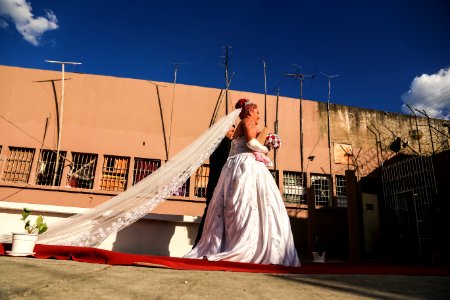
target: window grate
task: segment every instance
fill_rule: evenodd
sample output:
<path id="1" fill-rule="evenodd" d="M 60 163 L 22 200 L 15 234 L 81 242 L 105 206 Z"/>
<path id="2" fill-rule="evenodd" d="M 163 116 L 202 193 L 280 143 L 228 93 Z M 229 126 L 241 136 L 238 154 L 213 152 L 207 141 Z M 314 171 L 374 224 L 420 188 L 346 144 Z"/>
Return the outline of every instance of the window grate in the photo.
<path id="1" fill-rule="evenodd" d="M 195 178 L 194 193 L 195 197 L 200 197 L 205 198 L 206 194 L 207 186 L 209 178 L 209 172 L 210 170 L 209 165 L 205 164 L 196 169 Z"/>
<path id="2" fill-rule="evenodd" d="M 330 176 L 326 175 L 311 175 L 311 188 L 312 186 L 314 190 L 315 200 L 315 205 L 321 205 L 319 206 L 329 207 L 330 205 L 330 189 L 331 183 Z"/>
<path id="3" fill-rule="evenodd" d="M 346 177 L 341 175 L 336 175 L 336 186 L 337 206 L 340 207 L 346 207 L 348 206 L 347 201 L 346 179 Z"/>
<path id="4" fill-rule="evenodd" d="M 159 168 L 161 164 L 161 160 L 149 159 L 135 158 L 135 162 L 133 172 L 133 185 L 139 182 L 148 176 Z"/>
<path id="5" fill-rule="evenodd" d="M 100 189 L 110 191 L 122 191 L 126 190 L 128 174 L 129 158 L 124 157 L 112 156 L 106 156 L 105 154 L 102 169 L 102 175 L 100 181 Z"/>
<path id="6" fill-rule="evenodd" d="M 297 172 L 285 171 L 283 174 L 283 195 L 286 203 L 302 204 L 306 204 L 305 177 L 301 172 Z"/>
<path id="7" fill-rule="evenodd" d="M 94 183 L 95 173 L 97 162 L 98 156 L 95 154 L 78 153 L 72 152 L 72 167 L 67 177 L 67 186 L 75 188 L 93 189 Z"/>
<path id="8" fill-rule="evenodd" d="M 27 183 L 29 178 L 31 168 L 34 156 L 35 150 L 36 149 L 14 147 L 10 147 L 10 152 L 9 156 L 6 160 L 3 173 L 2 180 L 4 181 L 20 183 Z"/>
<path id="9" fill-rule="evenodd" d="M 55 176 L 55 170 L 56 164 L 57 152 L 53 150 L 41 150 L 39 159 L 37 164 L 36 171 L 36 177 L 35 181 L 36 185 L 41 185 L 52 186 L 55 181 L 55 186 L 60 186 L 61 182 L 61 178 L 64 165 L 64 160 L 66 156 L 66 151 L 59 151 L 58 168 L 56 175 L 56 181 L 54 180 Z"/>

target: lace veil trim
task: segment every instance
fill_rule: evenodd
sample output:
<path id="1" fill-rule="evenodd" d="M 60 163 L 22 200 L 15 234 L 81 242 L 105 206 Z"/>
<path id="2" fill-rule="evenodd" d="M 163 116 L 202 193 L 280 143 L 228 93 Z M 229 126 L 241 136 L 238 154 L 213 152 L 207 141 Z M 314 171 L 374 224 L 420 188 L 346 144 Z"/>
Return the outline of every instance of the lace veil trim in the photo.
<path id="1" fill-rule="evenodd" d="M 153 173 L 126 191 L 119 194 L 108 201 L 82 213 L 74 215 L 49 226 L 49 230 L 39 236 L 39 243 L 64 245 L 96 247 L 109 236 L 130 225 L 148 213 L 163 201 L 185 182 L 202 163 L 211 155 L 236 119 L 240 112 L 240 108 L 221 118 L 221 119 L 206 131 L 191 144 L 178 153 Z"/>

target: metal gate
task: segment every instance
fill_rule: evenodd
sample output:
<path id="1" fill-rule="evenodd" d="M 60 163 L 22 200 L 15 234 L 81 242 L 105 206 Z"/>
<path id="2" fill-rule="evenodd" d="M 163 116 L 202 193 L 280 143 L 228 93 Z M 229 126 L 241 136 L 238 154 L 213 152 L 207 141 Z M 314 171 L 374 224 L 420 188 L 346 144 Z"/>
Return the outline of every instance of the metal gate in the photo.
<path id="1" fill-rule="evenodd" d="M 389 242 L 394 243 L 393 247 L 397 248 L 401 252 L 403 257 L 419 256 L 421 257 L 430 253 L 432 240 L 431 223 L 431 211 L 432 205 L 437 199 L 437 191 L 432 157 L 422 156 L 416 156 L 407 158 L 382 168 L 382 179 L 387 233 L 391 238 Z"/>

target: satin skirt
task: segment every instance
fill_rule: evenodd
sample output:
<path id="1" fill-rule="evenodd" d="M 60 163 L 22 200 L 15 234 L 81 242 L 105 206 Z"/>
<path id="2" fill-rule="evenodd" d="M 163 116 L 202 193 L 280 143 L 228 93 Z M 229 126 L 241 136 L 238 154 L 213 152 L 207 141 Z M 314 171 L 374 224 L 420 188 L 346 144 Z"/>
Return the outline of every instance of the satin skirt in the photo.
<path id="1" fill-rule="evenodd" d="M 223 168 L 208 209 L 202 236 L 197 246 L 185 255 L 186 258 L 205 258 L 211 261 L 216 261 L 220 260 L 264 264 L 275 264 L 289 266 L 299 266 L 300 264 L 294 243 L 289 219 L 280 193 L 274 179 L 264 163 L 256 161 L 253 153 L 242 153 L 229 157 Z"/>

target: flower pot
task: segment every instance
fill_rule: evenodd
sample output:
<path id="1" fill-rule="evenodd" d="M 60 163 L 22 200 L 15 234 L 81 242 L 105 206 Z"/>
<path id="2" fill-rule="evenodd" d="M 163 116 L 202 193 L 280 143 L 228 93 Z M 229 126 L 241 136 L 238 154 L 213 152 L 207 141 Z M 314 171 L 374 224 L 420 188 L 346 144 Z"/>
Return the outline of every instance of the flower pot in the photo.
<path id="1" fill-rule="evenodd" d="M 12 248 L 10 252 L 11 255 L 30 255 L 34 254 L 33 250 L 34 250 L 35 245 L 38 238 L 38 234 L 37 233 L 33 234 L 25 233 L 12 233 Z"/>
<path id="2" fill-rule="evenodd" d="M 321 263 L 325 262 L 325 260 L 326 252 L 322 252 L 322 253 L 320 256 L 318 252 L 312 252 L 313 256 L 314 262 L 323 262 Z"/>

